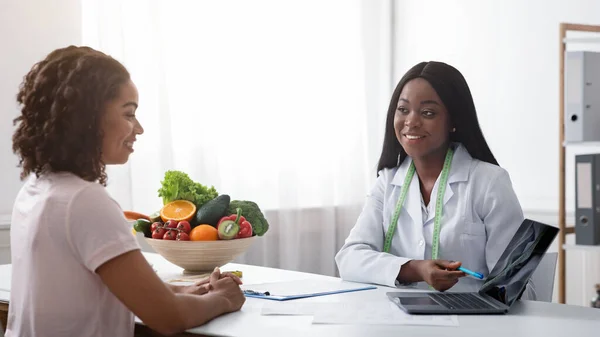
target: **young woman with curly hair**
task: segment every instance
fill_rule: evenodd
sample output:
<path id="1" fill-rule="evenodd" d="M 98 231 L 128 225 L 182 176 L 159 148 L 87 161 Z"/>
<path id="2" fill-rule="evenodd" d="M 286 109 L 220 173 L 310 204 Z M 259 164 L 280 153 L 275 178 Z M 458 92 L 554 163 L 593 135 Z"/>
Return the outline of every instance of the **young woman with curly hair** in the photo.
<path id="1" fill-rule="evenodd" d="M 12 282 L 8 319 L 7 336 L 133 336 L 135 314 L 152 329 L 164 334 L 171 334 L 202 324 L 223 313 L 239 310 L 244 302 L 239 279 L 216 269 L 208 279 L 187 287 L 172 286 L 161 281 L 141 253 L 137 241 L 130 231 L 119 206 L 105 191 L 107 165 L 127 163 L 137 137 L 144 132 L 136 116 L 139 96 L 126 68 L 113 58 L 91 48 L 71 46 L 53 51 L 26 74 L 17 97 L 22 114 L 14 120 L 17 128 L 13 136 L 13 150 L 19 156 L 24 184 L 15 201 L 11 224 Z"/>

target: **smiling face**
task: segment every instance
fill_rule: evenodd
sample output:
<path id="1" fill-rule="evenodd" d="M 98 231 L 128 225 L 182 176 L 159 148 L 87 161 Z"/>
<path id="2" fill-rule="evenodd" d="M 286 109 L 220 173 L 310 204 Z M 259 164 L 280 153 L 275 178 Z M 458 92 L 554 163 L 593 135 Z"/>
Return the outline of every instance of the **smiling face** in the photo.
<path id="1" fill-rule="evenodd" d="M 440 153 L 445 153 L 449 142 L 450 122 L 449 115 L 446 108 L 436 92 L 430 84 L 425 80 L 421 78 L 417 78 L 410 81 L 404 86 L 399 98 L 394 118 L 394 127 L 397 139 L 409 157 L 416 158 L 423 158 Z"/>
<path id="2" fill-rule="evenodd" d="M 103 116 L 102 129 L 104 134 L 102 144 L 102 159 L 104 163 L 108 165 L 115 164 L 125 164 L 133 150 L 133 145 L 136 140 L 136 136 L 142 134 L 144 130 L 136 117 L 136 112 L 138 105 L 138 93 L 134 84 L 130 80 L 120 87 L 119 93 L 116 98 L 110 101 L 106 104 Z"/>

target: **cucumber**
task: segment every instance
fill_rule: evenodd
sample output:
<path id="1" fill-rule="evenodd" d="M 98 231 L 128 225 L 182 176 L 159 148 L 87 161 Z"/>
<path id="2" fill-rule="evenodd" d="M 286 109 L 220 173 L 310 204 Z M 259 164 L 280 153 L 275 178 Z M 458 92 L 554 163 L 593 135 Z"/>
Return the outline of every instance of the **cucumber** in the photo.
<path id="1" fill-rule="evenodd" d="M 152 233 L 151 232 L 151 222 L 145 219 L 139 219 L 137 220 L 136 220 L 133 226 L 133 228 L 136 232 L 140 232 L 144 233 L 144 236 L 150 238 Z"/>
<path id="2" fill-rule="evenodd" d="M 195 225 L 207 224 L 216 228 L 219 220 L 224 216 L 228 215 L 226 213 L 229 206 L 230 200 L 230 195 L 223 194 L 209 201 L 199 208 L 196 214 L 195 219 Z"/>

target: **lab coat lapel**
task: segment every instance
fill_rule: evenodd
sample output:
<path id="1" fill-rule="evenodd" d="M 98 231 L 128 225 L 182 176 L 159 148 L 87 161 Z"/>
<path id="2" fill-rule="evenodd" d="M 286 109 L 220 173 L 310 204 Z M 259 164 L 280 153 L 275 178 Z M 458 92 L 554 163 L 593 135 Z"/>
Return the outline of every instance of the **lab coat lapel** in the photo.
<path id="1" fill-rule="evenodd" d="M 468 181 L 470 167 L 473 160 L 468 152 L 461 143 L 456 146 L 454 155 L 452 161 L 443 201 L 443 205 L 445 206 L 454 194 L 453 187 L 455 183 Z"/>
<path id="2" fill-rule="evenodd" d="M 450 169 L 450 171 L 443 200 L 443 206 L 446 206 L 449 201 L 454 195 L 453 184 L 468 181 L 469 176 L 469 172 L 473 159 L 463 145 L 456 143 L 455 150 Z M 435 204 L 437 200 L 438 186 L 433 189 L 430 201 L 433 207 L 425 220 L 422 217 L 420 187 L 416 172 L 413 178 L 403 207 L 411 217 L 415 224 L 424 224 L 434 218 L 435 214 Z M 397 171 L 391 183 L 401 188 L 412 159 L 407 157 Z"/>
<path id="3" fill-rule="evenodd" d="M 421 205 L 421 200 L 419 182 L 417 174 L 415 173 L 411 182 L 410 183 L 406 198 L 401 212 L 407 212 L 415 224 L 423 224 Z M 398 190 L 398 199 L 400 195 L 404 181 L 410 165 L 412 161 L 410 157 L 407 157 L 398 169 L 392 181 L 393 185 L 397 186 Z M 393 213 L 397 204 L 398 200 L 397 198 L 394 202 L 394 207 Z"/>
<path id="4" fill-rule="evenodd" d="M 419 180 L 416 172 L 410 184 L 409 190 L 405 202 L 405 206 L 406 210 L 410 216 L 413 220 L 414 224 L 421 225 L 423 224 L 421 205 L 421 193 L 420 191 Z"/>
<path id="5" fill-rule="evenodd" d="M 459 143 L 455 148 L 455 152 L 451 164 L 449 176 L 447 181 L 443 199 L 443 206 L 444 208 L 454 195 L 454 190 L 456 187 L 455 183 L 468 181 L 469 171 L 472 162 L 472 158 L 465 148 Z M 439 184 L 440 175 L 432 192 L 430 200 L 431 206 L 428 216 L 424 223 L 425 224 L 433 220 L 435 216 L 435 209 L 437 201 L 437 195 L 440 187 Z"/>

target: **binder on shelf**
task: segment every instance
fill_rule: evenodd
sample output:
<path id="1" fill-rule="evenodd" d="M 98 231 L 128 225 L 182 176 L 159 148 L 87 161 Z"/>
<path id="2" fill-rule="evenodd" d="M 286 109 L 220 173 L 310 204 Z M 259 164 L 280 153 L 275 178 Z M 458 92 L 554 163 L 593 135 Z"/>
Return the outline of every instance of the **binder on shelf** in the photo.
<path id="1" fill-rule="evenodd" d="M 576 191 L 576 207 L 575 240 L 577 245 L 600 245 L 600 154 L 590 154 L 586 155 L 578 155 L 575 157 L 576 173 L 576 181 L 575 185 Z"/>
<path id="2" fill-rule="evenodd" d="M 566 51 L 565 56 L 564 67 L 565 71 L 564 94 L 564 131 L 565 143 L 588 142 L 596 142 L 600 141 L 600 99 L 600 53 L 587 51 Z"/>

